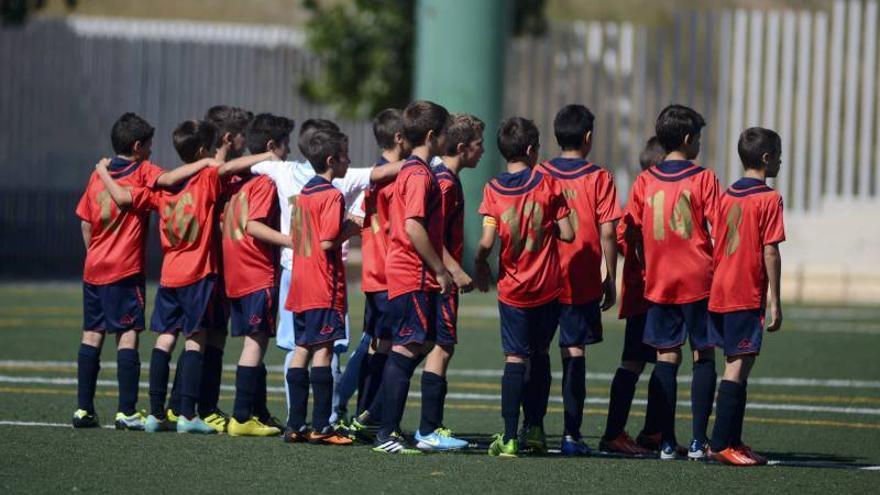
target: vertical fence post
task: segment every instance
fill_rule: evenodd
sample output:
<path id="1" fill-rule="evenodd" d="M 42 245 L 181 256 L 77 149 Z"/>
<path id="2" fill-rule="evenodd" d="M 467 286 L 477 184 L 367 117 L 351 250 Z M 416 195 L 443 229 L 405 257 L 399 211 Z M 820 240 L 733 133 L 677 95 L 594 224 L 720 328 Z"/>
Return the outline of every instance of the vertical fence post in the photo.
<path id="1" fill-rule="evenodd" d="M 875 96 L 877 89 L 875 77 L 875 60 L 877 40 L 877 18 L 878 8 L 876 0 L 869 0 L 866 4 L 864 15 L 865 27 L 863 39 L 862 76 L 861 100 L 859 104 L 861 111 L 861 118 L 859 140 L 859 155 L 858 194 L 863 199 L 868 199 L 871 187 L 870 182 L 871 168 L 873 163 L 871 154 L 874 119 L 873 109 Z"/>
<path id="2" fill-rule="evenodd" d="M 794 136 L 792 130 L 795 51 L 796 17 L 793 12 L 783 12 L 782 70 L 779 91 L 780 98 L 779 121 L 779 133 L 782 139 L 782 157 L 792 157 L 790 152 L 793 148 Z M 777 189 L 784 198 L 788 199 L 786 192 L 790 186 L 787 177 L 790 172 L 788 167 L 782 169 L 776 183 Z"/>
<path id="3" fill-rule="evenodd" d="M 826 129 L 827 135 L 825 160 L 828 165 L 825 171 L 825 197 L 832 198 L 837 196 L 839 192 L 838 180 L 839 176 L 839 167 L 832 165 L 840 162 L 841 156 L 839 147 L 841 132 L 841 111 L 844 43 L 845 29 L 845 14 L 846 4 L 845 0 L 836 0 L 833 6 L 832 19 L 831 42 L 829 76 L 829 99 L 827 124 Z"/>
<path id="4" fill-rule="evenodd" d="M 795 144 L 793 160 L 794 165 L 793 170 L 794 176 L 792 194 L 794 210 L 801 212 L 805 210 L 807 162 L 807 133 L 810 114 L 809 100 L 811 35 L 812 19 L 812 14 L 806 10 L 799 13 L 798 33 L 797 86 L 796 101 Z"/>
<path id="5" fill-rule="evenodd" d="M 848 200 L 853 198 L 856 158 L 856 148 L 858 101 L 859 48 L 861 28 L 861 1 L 852 1 L 847 4 L 848 14 L 847 23 L 845 95 L 842 158 L 843 171 L 842 180 L 842 196 Z"/>
<path id="6" fill-rule="evenodd" d="M 826 51 L 828 19 L 824 12 L 818 12 L 815 16 L 815 24 L 813 50 L 812 101 L 811 105 L 812 109 L 810 143 L 809 179 L 810 183 L 808 205 L 811 211 L 816 211 L 820 206 L 821 183 L 823 176 L 823 138 L 829 127 L 825 119 L 825 100 L 826 92 L 825 83 Z M 791 164 L 790 158 L 783 158 Z"/>

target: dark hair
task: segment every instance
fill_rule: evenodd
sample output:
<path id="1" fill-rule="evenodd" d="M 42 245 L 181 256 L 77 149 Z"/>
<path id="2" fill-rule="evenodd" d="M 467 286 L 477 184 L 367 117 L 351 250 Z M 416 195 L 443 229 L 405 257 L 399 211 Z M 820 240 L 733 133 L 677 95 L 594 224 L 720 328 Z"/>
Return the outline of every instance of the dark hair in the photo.
<path id="1" fill-rule="evenodd" d="M 666 154 L 664 150 L 656 136 L 652 136 L 646 143 L 644 148 L 639 157 L 640 166 L 643 171 L 659 163 L 664 159 Z"/>
<path id="2" fill-rule="evenodd" d="M 738 153 L 745 169 L 764 169 L 766 166 L 761 159 L 766 152 L 772 156 L 781 151 L 781 138 L 778 133 L 769 129 L 758 127 L 751 127 L 741 132 L 738 142 Z"/>
<path id="3" fill-rule="evenodd" d="M 311 133 L 318 130 L 330 130 L 339 132 L 340 130 L 339 126 L 334 122 L 326 119 L 308 119 L 301 124 L 298 141 L 298 148 L 303 155 L 303 156 L 307 156 L 307 152 L 306 152 Z"/>
<path id="4" fill-rule="evenodd" d="M 436 138 L 442 135 L 448 121 L 449 113 L 444 107 L 433 102 L 421 100 L 410 103 L 403 112 L 403 131 L 405 139 L 414 147 L 422 145 L 429 131 L 433 131 Z"/>
<path id="5" fill-rule="evenodd" d="M 210 108 L 206 113 L 204 119 L 217 127 L 221 135 L 228 133 L 235 135 L 240 133 L 244 134 L 254 117 L 253 113 L 240 108 L 224 105 L 217 105 Z"/>
<path id="6" fill-rule="evenodd" d="M 343 152 L 347 150 L 348 144 L 348 138 L 344 133 L 330 129 L 325 130 L 315 130 L 309 134 L 308 142 L 305 145 L 304 155 L 309 161 L 316 173 L 324 173 L 327 169 L 327 159 L 331 157 L 337 157 Z"/>
<path id="7" fill-rule="evenodd" d="M 582 147 L 586 133 L 592 131 L 595 118 L 594 114 L 585 106 L 577 104 L 571 104 L 563 107 L 556 115 L 554 119 L 554 133 L 558 144 L 562 150 L 578 150 Z"/>
<path id="8" fill-rule="evenodd" d="M 507 162 L 511 162 L 520 159 L 527 159 L 527 150 L 529 146 L 536 148 L 539 146 L 539 131 L 533 121 L 520 117 L 511 117 L 502 122 L 497 132 L 497 144 L 500 152 Z"/>
<path id="9" fill-rule="evenodd" d="M 485 126 L 484 122 L 477 117 L 469 114 L 458 113 L 450 114 L 449 123 L 445 131 L 445 148 L 444 153 L 448 156 L 454 156 L 458 154 L 458 145 L 461 144 L 467 145 L 482 138 Z"/>
<path id="10" fill-rule="evenodd" d="M 380 111 L 375 117 L 372 122 L 372 127 L 375 139 L 379 147 L 383 150 L 393 149 L 395 146 L 395 134 L 403 132 L 403 116 L 401 110 L 394 108 L 391 108 Z"/>
<path id="11" fill-rule="evenodd" d="M 248 150 L 253 154 L 268 152 L 268 144 L 269 140 L 279 143 L 289 138 L 290 134 L 295 127 L 295 123 L 292 119 L 267 113 L 257 114 L 251 123 L 247 131 L 246 137 Z"/>
<path id="12" fill-rule="evenodd" d="M 674 104 L 668 106 L 662 110 L 657 119 L 655 129 L 656 136 L 666 152 L 671 152 L 681 149 L 684 143 L 685 136 L 689 135 L 693 138 L 700 134 L 701 130 L 706 124 L 705 120 L 699 113 L 692 109 L 682 105 Z"/>
<path id="13" fill-rule="evenodd" d="M 207 121 L 187 120 L 177 126 L 173 133 L 173 144 L 180 158 L 186 163 L 190 163 L 195 162 L 198 158 L 198 153 L 200 149 L 210 150 L 215 147 L 219 132 L 216 126 Z"/>
<path id="14" fill-rule="evenodd" d="M 119 117 L 113 125 L 111 132 L 111 142 L 115 153 L 121 155 L 128 155 L 132 153 L 134 145 L 137 141 L 143 144 L 153 138 L 155 130 L 147 121 L 140 116 L 134 113 L 128 112 Z"/>

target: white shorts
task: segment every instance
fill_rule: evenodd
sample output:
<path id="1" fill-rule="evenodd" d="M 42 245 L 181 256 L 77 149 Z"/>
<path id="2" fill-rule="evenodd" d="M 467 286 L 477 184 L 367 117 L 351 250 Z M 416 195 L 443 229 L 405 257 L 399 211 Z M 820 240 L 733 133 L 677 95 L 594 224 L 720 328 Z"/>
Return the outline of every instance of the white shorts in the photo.
<path id="1" fill-rule="evenodd" d="M 290 287 L 291 271 L 282 267 L 279 289 L 279 305 L 278 303 L 279 312 L 277 321 L 276 340 L 276 346 L 284 350 L 291 351 L 295 348 L 294 322 L 293 313 L 284 308 Z M 345 313 L 345 339 L 337 340 L 334 345 L 334 353 L 343 353 L 348 351 L 349 340 L 350 336 L 350 326 L 348 313 Z"/>

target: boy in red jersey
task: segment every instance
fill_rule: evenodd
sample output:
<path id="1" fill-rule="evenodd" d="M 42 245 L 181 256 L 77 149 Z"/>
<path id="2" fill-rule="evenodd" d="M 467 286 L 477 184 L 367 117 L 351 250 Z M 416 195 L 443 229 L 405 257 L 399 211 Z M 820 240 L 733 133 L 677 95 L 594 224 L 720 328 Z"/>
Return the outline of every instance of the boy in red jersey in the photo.
<path id="1" fill-rule="evenodd" d="M 716 247 L 714 258 L 715 271 L 709 303 L 710 326 L 716 330 L 722 339 L 726 365 L 718 391 L 716 418 L 711 440 L 711 458 L 730 465 L 749 465 L 766 464 L 766 458 L 755 453 L 741 440 L 746 402 L 748 376 L 761 347 L 765 308 L 769 310 L 770 320 L 767 330 L 773 333 L 781 328 L 780 274 L 781 260 L 778 243 L 785 241 L 782 196 L 764 183 L 767 177 L 776 177 L 780 169 L 781 139 L 777 133 L 768 129 L 754 127 L 745 130 L 739 138 L 738 151 L 745 170 L 743 177 L 730 186 L 720 200 L 715 233 Z"/>
<path id="2" fill-rule="evenodd" d="M 569 220 L 570 211 L 558 182 L 536 168 L 540 134 L 532 121 L 517 116 L 503 121 L 497 133 L 498 148 L 507 162 L 507 171 L 496 176 L 486 185 L 479 213 L 484 216 L 483 231 L 476 256 L 476 287 L 483 292 L 488 292 L 491 275 L 488 259 L 497 235 L 502 239 L 499 257 L 498 294 L 500 314 L 502 346 L 505 356 L 505 367 L 502 379 L 502 415 L 505 424 L 504 433 L 496 435 L 488 451 L 490 456 L 516 457 L 518 449 L 517 429 L 524 390 L 527 363 L 538 353 L 547 353 L 559 320 L 558 298 L 563 289 L 557 242 L 557 237 L 564 242 L 572 242 L 575 233 Z"/>
<path id="3" fill-rule="evenodd" d="M 563 368 L 562 386 L 564 410 L 564 431 L 561 447 L 561 454 L 571 456 L 589 455 L 590 449 L 582 440 L 580 431 L 586 394 L 585 371 L 585 346 L 603 341 L 601 312 L 610 309 L 616 301 L 616 284 L 617 249 L 615 239 L 615 223 L 621 214 L 613 179 L 609 171 L 588 161 L 587 156 L 591 150 L 594 115 L 585 106 L 572 104 L 561 108 L 554 120 L 554 132 L 562 155 L 543 163 L 538 168 L 558 181 L 571 211 L 570 220 L 575 233 L 574 242 L 558 244 L 563 284 L 560 296 L 559 339 Z M 539 354 L 531 359 L 530 384 L 534 381 L 542 394 L 536 401 L 528 391 L 524 403 L 536 402 L 546 404 L 551 376 L 549 355 Z M 535 412 L 525 418 L 526 430 L 523 436 L 527 445 L 538 452 L 547 451 L 543 427 L 543 415 Z M 603 282 L 601 271 L 604 257 L 606 276 Z M 525 407 L 527 414 L 531 407 Z"/>
<path id="4" fill-rule="evenodd" d="M 392 316 L 393 346 L 383 374 L 382 425 L 376 438 L 374 451 L 395 454 L 420 452 L 406 447 L 399 430 L 408 395 L 411 377 L 422 356 L 429 352 L 436 337 L 436 298 L 451 291 L 453 280 L 442 259 L 443 239 L 440 188 L 428 164 L 429 157 L 441 154 L 440 143 L 449 115 L 446 109 L 436 103 L 425 101 L 417 101 L 408 105 L 404 112 L 404 137 L 413 147 L 412 154 L 402 167 L 394 183 L 393 197 L 390 205 L 391 239 L 386 260 L 386 274 L 390 312 Z"/>
<path id="5" fill-rule="evenodd" d="M 473 290 L 473 281 L 461 266 L 464 246 L 464 193 L 459 176 L 462 169 L 476 167 L 483 153 L 483 139 L 484 123 L 475 116 L 466 114 L 451 114 L 445 133 L 441 163 L 433 168 L 441 192 L 441 208 L 443 219 L 443 243 L 442 254 L 445 265 L 452 275 L 455 285 L 449 293 L 437 297 L 436 319 L 436 339 L 434 348 L 428 353 L 421 379 L 422 406 L 420 426 L 415 435 L 417 447 L 422 450 L 457 450 L 467 446 L 469 442 L 454 437 L 449 429 L 444 427 L 443 416 L 447 389 L 446 372 L 457 342 L 457 317 L 459 301 L 459 291 L 465 293 Z"/>
<path id="6" fill-rule="evenodd" d="M 349 165 L 347 136 L 337 131 L 314 131 L 305 147 L 305 154 L 317 174 L 305 184 L 300 194 L 294 197 L 292 208 L 293 271 L 290 285 L 301 288 L 289 292 L 285 307 L 294 313 L 295 351 L 286 375 L 289 393 L 289 414 L 283 441 L 290 443 L 303 441 L 332 445 L 348 445 L 353 442 L 350 438 L 335 431 L 331 425 L 333 378 L 330 367 L 334 342 L 345 337 L 345 314 L 347 310 L 346 279 L 341 250 L 342 243 L 359 229 L 358 225 L 345 221 L 345 201 L 342 193 L 332 185 L 332 179 L 344 177 Z M 310 383 L 313 391 L 312 430 L 306 428 L 306 414 Z M 307 369 L 311 361 L 311 372 Z"/>
<path id="7" fill-rule="evenodd" d="M 638 230 L 642 240 L 645 269 L 645 298 L 652 303 L 647 312 L 644 342 L 657 349 L 657 363 L 653 372 L 662 392 L 658 397 L 662 438 L 660 459 L 675 459 L 678 455 L 674 427 L 678 369 L 681 362 L 681 347 L 689 339 L 694 358 L 691 392 L 693 437 L 689 447 L 688 459 L 704 459 L 707 445 L 706 431 L 711 410 L 716 378 L 714 352 L 717 339 L 708 329 L 707 307 L 712 275 L 712 245 L 708 225 L 713 221 L 717 205 L 719 185 L 715 173 L 694 163 L 700 149 L 700 132 L 705 123 L 701 115 L 692 109 L 679 105 L 672 105 L 661 111 L 656 124 L 656 135 L 667 154 L 664 161 L 640 174 L 633 185 L 626 218 L 627 224 Z"/>
<path id="8" fill-rule="evenodd" d="M 90 178 L 88 185 L 76 208 L 76 214 L 80 218 L 86 254 L 83 276 L 83 333 L 78 355 L 78 408 L 71 419 L 75 428 L 100 426 L 94 408 L 94 396 L 100 364 L 100 351 L 106 333 L 116 334 L 117 343 L 117 370 L 119 386 L 119 408 L 114 421 L 118 429 L 143 430 L 144 418 L 136 409 L 140 364 L 137 350 L 139 333 L 144 327 L 144 240 L 149 218 L 148 212 L 119 209 L 95 172 Z M 209 163 L 206 159 L 168 173 L 149 161 L 154 129 L 147 121 L 133 113 L 125 113 L 113 124 L 111 138 L 116 157 L 104 164 L 114 178 L 127 187 L 149 188 L 172 186 L 204 168 Z"/>
<path id="9" fill-rule="evenodd" d="M 644 263 L 635 254 L 641 251 L 641 239 L 637 231 L 625 220 L 619 223 L 616 231 L 618 250 L 624 257 L 621 288 L 619 319 L 626 319 L 625 338 L 620 367 L 616 371 L 611 386 L 605 433 L 600 441 L 600 451 L 628 454 L 645 454 L 659 449 L 660 440 L 657 422 L 657 398 L 659 385 L 653 375 L 649 383 L 648 402 L 644 428 L 634 442 L 625 430 L 637 383 L 646 363 L 656 363 L 656 350 L 643 342 L 645 319 L 649 304 L 644 297 Z M 650 137 L 639 157 L 641 170 L 645 171 L 663 161 L 665 153 L 656 137 Z"/>

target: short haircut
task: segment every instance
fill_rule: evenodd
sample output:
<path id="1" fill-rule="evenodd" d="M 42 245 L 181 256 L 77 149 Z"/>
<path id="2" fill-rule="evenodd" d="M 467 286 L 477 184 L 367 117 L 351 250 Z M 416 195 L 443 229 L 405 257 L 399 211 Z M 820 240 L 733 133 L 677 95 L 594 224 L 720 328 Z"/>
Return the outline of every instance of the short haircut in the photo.
<path id="1" fill-rule="evenodd" d="M 339 126 L 334 122 L 326 119 L 308 119 L 301 124 L 298 141 L 298 148 L 303 155 L 303 156 L 307 156 L 306 150 L 311 133 L 318 130 L 331 130 L 339 132 L 340 130 Z"/>
<path id="2" fill-rule="evenodd" d="M 533 121 L 520 117 L 511 117 L 503 121 L 499 127 L 497 134 L 497 144 L 500 152 L 507 162 L 512 162 L 518 160 L 526 160 L 528 156 L 527 150 L 529 146 L 536 148 L 539 146 L 539 130 Z"/>
<path id="3" fill-rule="evenodd" d="M 761 159 L 766 152 L 772 156 L 777 153 L 781 152 L 781 138 L 778 133 L 772 130 L 760 127 L 751 127 L 741 132 L 738 142 L 738 153 L 745 169 L 764 169 L 766 166 Z"/>
<path id="4" fill-rule="evenodd" d="M 644 148 L 640 154 L 639 159 L 641 169 L 645 170 L 661 162 L 665 157 L 666 153 L 656 136 L 652 136 L 646 143 Z"/>
<path id="5" fill-rule="evenodd" d="M 344 133 L 330 129 L 325 130 L 315 130 L 309 133 L 309 137 L 303 152 L 305 156 L 309 161 L 316 173 L 324 173 L 327 169 L 327 159 L 331 157 L 337 157 L 343 152 L 347 150 L 348 144 L 348 138 Z"/>
<path id="6" fill-rule="evenodd" d="M 253 120 L 247 131 L 246 138 L 248 150 L 253 154 L 263 153 L 269 150 L 267 145 L 270 140 L 274 141 L 276 144 L 288 139 L 295 126 L 294 120 L 284 117 L 275 115 L 268 113 L 264 113 L 256 115 Z"/>
<path id="7" fill-rule="evenodd" d="M 558 144 L 562 150 L 578 150 L 582 147 L 586 133 L 592 131 L 595 118 L 594 114 L 585 106 L 577 104 L 571 104 L 563 107 L 556 115 L 554 119 L 554 133 Z"/>
<path id="8" fill-rule="evenodd" d="M 421 100 L 410 103 L 403 112 L 403 131 L 405 139 L 414 147 L 422 145 L 429 131 L 433 131 L 436 138 L 442 135 L 448 121 L 449 113 L 443 106 L 429 101 Z"/>
<path id="9" fill-rule="evenodd" d="M 482 138 L 485 126 L 484 122 L 474 115 L 459 113 L 452 113 L 449 118 L 449 123 L 445 131 L 445 146 L 444 153 L 448 156 L 454 156 L 458 154 L 457 148 L 459 144 L 468 145 L 473 142 Z"/>
<path id="10" fill-rule="evenodd" d="M 254 117 L 253 113 L 240 108 L 224 105 L 217 105 L 210 108 L 206 113 L 204 119 L 217 127 L 221 135 L 228 133 L 233 135 L 244 134 Z"/>
<path id="11" fill-rule="evenodd" d="M 670 152 L 681 149 L 684 142 L 685 136 L 690 135 L 692 138 L 700 134 L 701 130 L 706 124 L 704 118 L 697 112 L 691 108 L 682 105 L 674 104 L 668 106 L 662 110 L 657 119 L 655 128 L 656 136 L 666 152 Z"/>
<path id="12" fill-rule="evenodd" d="M 115 153 L 121 155 L 130 155 L 133 151 L 134 144 L 139 141 L 143 144 L 153 138 L 155 130 L 145 119 L 134 113 L 128 112 L 119 117 L 112 127 L 111 134 L 111 142 Z"/>
<path id="13" fill-rule="evenodd" d="M 207 121 L 187 120 L 177 126 L 173 133 L 173 144 L 180 158 L 186 163 L 190 163 L 195 162 L 198 158 L 198 153 L 200 149 L 211 150 L 215 145 L 217 141 L 219 132 L 216 126 Z"/>
<path id="14" fill-rule="evenodd" d="M 396 146 L 395 139 L 395 134 L 403 132 L 403 115 L 400 109 L 393 108 L 389 108 L 378 113 L 373 120 L 372 127 L 375 139 L 379 147 L 384 150 L 392 149 Z"/>

